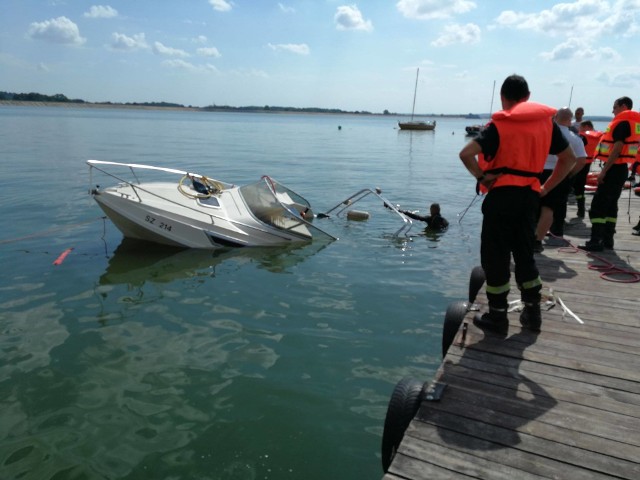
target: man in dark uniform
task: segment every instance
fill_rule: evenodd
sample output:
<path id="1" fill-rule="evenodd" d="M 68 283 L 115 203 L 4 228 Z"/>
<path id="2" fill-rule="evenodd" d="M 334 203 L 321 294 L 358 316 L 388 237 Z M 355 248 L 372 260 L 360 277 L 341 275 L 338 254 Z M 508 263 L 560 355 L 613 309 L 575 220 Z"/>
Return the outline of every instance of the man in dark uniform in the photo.
<path id="1" fill-rule="evenodd" d="M 541 324 L 540 301 L 542 284 L 534 257 L 534 244 L 540 197 L 557 186 L 573 168 L 576 160 L 572 150 L 559 128 L 552 120 L 555 110 L 547 106 L 528 101 L 530 94 L 526 80 L 519 75 L 512 75 L 505 80 L 501 88 L 502 111 L 494 113 L 490 124 L 461 150 L 459 156 L 465 166 L 488 192 L 482 206 L 483 220 L 481 239 L 481 264 L 485 273 L 489 312 L 475 318 L 474 323 L 482 329 L 506 335 L 508 331 L 507 309 L 510 286 L 510 261 L 513 254 L 516 281 L 525 306 L 520 316 L 521 325 L 531 331 L 538 332 Z M 539 178 L 548 154 L 558 155 L 558 160 L 554 171 L 541 187 Z M 476 157 L 479 153 L 485 156 L 480 165 Z"/>
<path id="2" fill-rule="evenodd" d="M 578 247 L 587 251 L 600 251 L 614 248 L 614 235 L 616 231 L 618 208 L 618 203 L 624 184 L 628 177 L 628 163 L 633 162 L 638 152 L 638 143 L 640 139 L 640 113 L 632 111 L 633 103 L 629 97 L 620 97 L 613 103 L 613 110 L 614 118 L 605 131 L 596 149 L 595 158 L 605 162 L 597 178 L 598 186 L 592 201 L 589 216 L 592 224 L 590 240 Z"/>
<path id="3" fill-rule="evenodd" d="M 398 209 L 398 211 L 406 216 L 415 220 L 426 222 L 428 229 L 435 230 L 444 230 L 448 228 L 449 224 L 447 220 L 441 216 L 440 210 L 440 206 L 437 202 L 430 205 L 430 215 L 425 216 L 419 215 L 410 211 L 406 210 Z"/>

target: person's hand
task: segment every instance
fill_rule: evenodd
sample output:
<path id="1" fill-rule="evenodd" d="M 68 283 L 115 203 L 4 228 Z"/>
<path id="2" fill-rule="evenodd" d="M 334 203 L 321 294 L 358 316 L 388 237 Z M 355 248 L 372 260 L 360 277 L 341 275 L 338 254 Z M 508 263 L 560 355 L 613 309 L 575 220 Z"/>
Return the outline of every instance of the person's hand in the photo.
<path id="1" fill-rule="evenodd" d="M 604 183 L 604 179 L 606 175 L 606 173 L 605 171 L 601 171 L 598 175 L 597 177 L 597 181 L 598 185 Z"/>
<path id="2" fill-rule="evenodd" d="M 490 188 L 494 184 L 497 179 L 499 175 L 489 174 L 484 174 L 482 180 L 478 179 L 478 183 L 479 183 L 488 188 Z"/>

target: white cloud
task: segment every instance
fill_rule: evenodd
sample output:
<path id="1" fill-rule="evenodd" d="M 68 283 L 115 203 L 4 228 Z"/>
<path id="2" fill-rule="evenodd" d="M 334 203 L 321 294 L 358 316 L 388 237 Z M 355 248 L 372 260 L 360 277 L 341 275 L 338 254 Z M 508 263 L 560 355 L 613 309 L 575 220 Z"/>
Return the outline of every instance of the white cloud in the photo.
<path id="1" fill-rule="evenodd" d="M 219 70 L 215 66 L 210 64 L 200 65 L 195 65 L 189 62 L 185 61 L 181 59 L 172 59 L 170 60 L 164 60 L 162 63 L 163 66 L 179 70 L 185 70 L 190 72 L 201 73 L 219 73 Z"/>
<path id="2" fill-rule="evenodd" d="M 97 5 L 90 7 L 89 11 L 84 13 L 84 17 L 91 18 L 113 18 L 118 16 L 118 12 L 110 6 Z"/>
<path id="3" fill-rule="evenodd" d="M 183 50 L 165 46 L 160 42 L 155 41 L 153 45 L 153 52 L 159 55 L 176 57 L 185 58 L 191 56 Z"/>
<path id="4" fill-rule="evenodd" d="M 335 23 L 338 30 L 354 30 L 373 31 L 373 26 L 371 20 L 364 20 L 362 14 L 356 5 L 352 5 L 350 6 L 339 6 L 335 15 L 334 18 Z"/>
<path id="5" fill-rule="evenodd" d="M 135 34 L 131 37 L 123 34 L 117 33 L 113 33 L 112 36 L 113 40 L 111 44 L 111 48 L 118 50 L 131 51 L 143 49 L 148 49 L 148 44 L 146 43 L 145 34 L 143 33 Z"/>
<path id="6" fill-rule="evenodd" d="M 268 47 L 275 51 L 282 50 L 302 55 L 306 55 L 310 54 L 310 49 L 307 44 L 274 44 L 268 43 Z"/>
<path id="7" fill-rule="evenodd" d="M 587 42 L 583 39 L 571 38 L 566 41 L 557 45 L 549 52 L 544 52 L 539 55 L 544 59 L 551 61 L 555 61 L 575 59 L 601 61 L 599 60 L 610 61 L 619 61 L 621 57 L 616 50 L 609 47 L 602 47 L 594 48 Z"/>
<path id="8" fill-rule="evenodd" d="M 66 17 L 60 17 L 42 22 L 35 22 L 30 25 L 28 32 L 29 37 L 35 39 L 55 43 L 69 45 L 81 45 L 85 43 L 86 39 L 80 36 L 79 30 L 77 25 Z"/>
<path id="9" fill-rule="evenodd" d="M 465 0 L 449 0 L 445 1 L 439 0 L 401 0 L 397 2 L 396 7 L 405 17 L 424 20 L 444 18 L 448 18 L 458 14 L 463 14 L 477 7 L 475 1 Z"/>
<path id="10" fill-rule="evenodd" d="M 212 57 L 217 58 L 221 57 L 221 55 L 217 48 L 213 47 L 202 47 L 204 48 L 199 48 L 197 49 L 197 53 L 202 56 Z"/>
<path id="11" fill-rule="evenodd" d="M 224 0 L 209 0 L 209 4 L 214 8 L 214 10 L 223 12 L 230 11 L 232 8 L 233 3 L 232 2 L 228 2 Z"/>
<path id="12" fill-rule="evenodd" d="M 192 40 L 194 43 L 203 44 L 204 44 L 208 41 L 207 37 L 203 35 L 199 35 Z"/>
<path id="13" fill-rule="evenodd" d="M 597 77 L 597 80 L 609 87 L 632 88 L 638 88 L 640 85 L 640 69 L 634 69 L 634 70 L 623 72 L 617 72 L 610 74 L 604 72 Z"/>
<path id="14" fill-rule="evenodd" d="M 548 9 L 533 13 L 526 13 L 509 10 L 501 12 L 494 22 L 499 26 L 533 31 L 555 36 L 563 36 L 579 34 L 584 38 L 594 38 L 605 32 L 623 34 L 631 29 L 635 23 L 633 11 L 639 9 L 629 4 L 629 0 L 619 0 L 613 7 L 605 0 L 577 0 L 571 3 L 559 3 Z"/>
<path id="15" fill-rule="evenodd" d="M 292 7 L 286 6 L 284 4 L 280 3 L 278 3 L 278 6 L 281 12 L 282 11 L 284 13 L 294 13 L 295 11 L 296 10 Z"/>
<path id="16" fill-rule="evenodd" d="M 465 25 L 453 24 L 446 25 L 444 28 L 444 33 L 434 41 L 430 44 L 437 47 L 447 46 L 454 44 L 474 44 L 479 42 L 481 38 L 481 30 L 479 26 L 471 23 Z"/>

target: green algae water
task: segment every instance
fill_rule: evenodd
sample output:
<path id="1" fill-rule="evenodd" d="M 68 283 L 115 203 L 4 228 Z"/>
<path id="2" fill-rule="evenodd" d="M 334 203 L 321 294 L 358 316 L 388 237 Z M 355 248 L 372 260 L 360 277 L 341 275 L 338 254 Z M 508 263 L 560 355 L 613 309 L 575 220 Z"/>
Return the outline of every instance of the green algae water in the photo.
<path id="1" fill-rule="evenodd" d="M 382 477 L 379 451 L 386 408 L 395 383 L 407 374 L 428 382 L 441 362 L 441 326 L 448 304 L 466 297 L 469 274 L 479 257 L 480 201 L 458 220 L 475 196 L 475 185 L 456 155 L 465 142 L 463 119 L 439 119 L 436 132 L 402 132 L 392 116 L 214 113 L 78 108 L 0 107 L 0 329 L 0 479 L 369 479 Z M 209 251 L 175 250 L 124 240 L 91 198 L 87 159 L 149 164 L 193 171 L 241 185 L 268 174 L 310 199 L 316 213 L 326 211 L 360 189 L 380 187 L 388 201 L 426 213 L 431 202 L 439 202 L 451 226 L 443 235 L 427 235 L 416 222 L 407 237 L 394 238 L 399 220 L 371 195 L 355 207 L 370 213 L 370 220 L 355 223 L 342 216 L 314 220 L 339 240 L 329 244 L 282 248 Z M 69 253 L 58 266 L 53 263 L 64 251 Z"/>

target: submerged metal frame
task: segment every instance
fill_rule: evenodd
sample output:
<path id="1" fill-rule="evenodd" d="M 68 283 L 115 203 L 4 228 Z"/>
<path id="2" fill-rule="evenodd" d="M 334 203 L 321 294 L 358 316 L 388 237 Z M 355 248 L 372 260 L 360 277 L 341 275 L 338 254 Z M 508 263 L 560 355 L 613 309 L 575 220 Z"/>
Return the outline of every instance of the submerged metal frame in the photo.
<path id="1" fill-rule="evenodd" d="M 380 195 L 380 189 L 365 188 L 357 192 L 327 211 L 323 215 L 327 216 L 332 212 L 342 206 L 337 212 L 335 216 L 339 216 L 344 210 L 371 194 L 375 195 L 382 201 L 384 205 L 395 212 L 403 221 L 403 225 L 393 235 L 397 237 L 402 233 L 406 236 L 411 228 L 413 223 L 411 219 L 402 214 L 395 206 Z"/>

